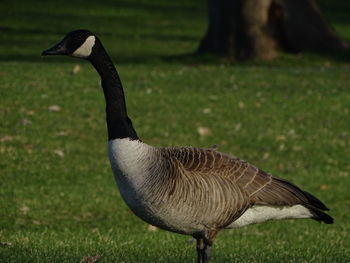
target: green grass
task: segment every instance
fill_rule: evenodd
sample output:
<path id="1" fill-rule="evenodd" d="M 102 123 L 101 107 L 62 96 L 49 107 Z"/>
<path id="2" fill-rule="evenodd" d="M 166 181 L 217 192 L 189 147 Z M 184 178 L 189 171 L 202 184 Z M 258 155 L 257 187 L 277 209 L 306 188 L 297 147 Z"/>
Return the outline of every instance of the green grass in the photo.
<path id="1" fill-rule="evenodd" d="M 123 202 L 116 188 L 106 153 L 106 133 L 103 95 L 100 89 L 98 76 L 87 62 L 66 58 L 40 58 L 40 52 L 55 43 L 68 31 L 78 28 L 89 28 L 99 35 L 116 63 L 124 84 L 129 113 L 139 134 L 145 142 L 155 145 L 190 145 L 204 147 L 219 144 L 219 150 L 236 155 L 267 171 L 292 181 L 316 195 L 330 207 L 336 224 L 326 225 L 309 220 L 270 222 L 241 229 L 222 231 L 219 235 L 213 249 L 213 262 L 350 262 L 350 192 L 350 120 L 349 63 L 336 59 L 307 54 L 295 56 L 283 54 L 280 59 L 268 62 L 258 61 L 240 64 L 228 64 L 224 59 L 211 59 L 181 58 L 181 55 L 194 51 L 206 28 L 206 8 L 202 1 L 102 1 L 98 4 L 75 0 L 53 3 L 46 1 L 15 1 L 2 1 L 0 8 L 2 19 L 0 31 L 0 183 L 0 262 L 90 262 L 94 256 L 99 256 L 97 262 L 195 262 L 195 247 L 188 237 L 159 230 L 149 232 L 148 225 L 133 215 Z M 349 5 L 347 1 L 322 1 L 327 16 L 343 38 L 350 40 Z M 212 133 L 207 136 L 200 136 L 197 131 L 198 127 L 208 127 Z M 70 74 L 75 65 L 79 65 L 81 70 L 77 75 Z M 54 105 L 60 106 L 57 111 L 48 110 Z"/>

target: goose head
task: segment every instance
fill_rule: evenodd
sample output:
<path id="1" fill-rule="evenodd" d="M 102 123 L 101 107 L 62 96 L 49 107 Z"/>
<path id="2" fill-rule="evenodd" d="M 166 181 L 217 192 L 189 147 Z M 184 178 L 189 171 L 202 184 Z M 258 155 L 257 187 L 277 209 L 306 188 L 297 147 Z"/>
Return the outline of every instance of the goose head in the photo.
<path id="1" fill-rule="evenodd" d="M 91 54 L 96 43 L 97 37 L 93 33 L 88 30 L 76 30 L 69 33 L 58 43 L 52 47 L 42 52 L 42 56 L 55 55 L 66 55 L 86 59 L 88 59 Z"/>

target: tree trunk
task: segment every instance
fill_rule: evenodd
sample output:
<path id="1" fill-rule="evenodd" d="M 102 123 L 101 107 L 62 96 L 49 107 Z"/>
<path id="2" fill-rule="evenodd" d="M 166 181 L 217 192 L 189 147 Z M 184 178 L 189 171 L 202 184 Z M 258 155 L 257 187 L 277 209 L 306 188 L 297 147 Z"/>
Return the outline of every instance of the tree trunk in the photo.
<path id="1" fill-rule="evenodd" d="M 332 27 L 323 17 L 315 1 L 316 0 L 208 0 L 209 22 L 208 30 L 201 42 L 198 49 L 198 53 L 213 53 L 227 55 L 239 59 L 257 58 L 268 59 L 276 57 L 280 48 L 289 52 L 299 52 L 303 51 L 316 52 L 334 52 L 343 51 L 347 48 L 347 44 L 338 37 Z"/>

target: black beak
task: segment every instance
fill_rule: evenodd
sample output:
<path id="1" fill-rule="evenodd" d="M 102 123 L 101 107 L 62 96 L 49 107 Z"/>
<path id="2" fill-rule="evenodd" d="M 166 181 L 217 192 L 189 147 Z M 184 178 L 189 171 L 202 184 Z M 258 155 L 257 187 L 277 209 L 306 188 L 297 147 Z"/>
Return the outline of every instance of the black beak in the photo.
<path id="1" fill-rule="evenodd" d="M 62 41 L 60 42 L 54 46 L 42 52 L 41 56 L 56 55 L 67 55 L 67 51 L 65 46 L 64 41 Z"/>

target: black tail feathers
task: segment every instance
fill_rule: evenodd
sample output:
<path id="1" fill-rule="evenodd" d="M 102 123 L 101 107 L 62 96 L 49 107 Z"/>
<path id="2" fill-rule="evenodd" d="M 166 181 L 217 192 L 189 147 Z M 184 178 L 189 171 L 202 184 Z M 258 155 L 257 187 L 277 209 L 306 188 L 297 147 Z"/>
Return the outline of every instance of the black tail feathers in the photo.
<path id="1" fill-rule="evenodd" d="M 301 202 L 302 200 L 302 205 L 309 209 L 313 216 L 312 219 L 328 224 L 332 224 L 335 220 L 329 215 L 322 211 L 329 211 L 329 208 L 321 201 L 316 197 L 308 192 L 302 190 L 294 184 L 284 180 L 279 179 L 285 184 L 289 186 L 289 189 L 293 189 L 291 191 L 294 195 L 298 197 Z"/>
<path id="2" fill-rule="evenodd" d="M 327 224 L 333 224 L 334 220 L 332 217 L 327 214 L 323 212 L 317 208 L 311 206 L 307 206 L 306 204 L 306 206 L 312 214 L 313 215 L 312 219 L 317 220 L 315 221 L 323 222 Z"/>

